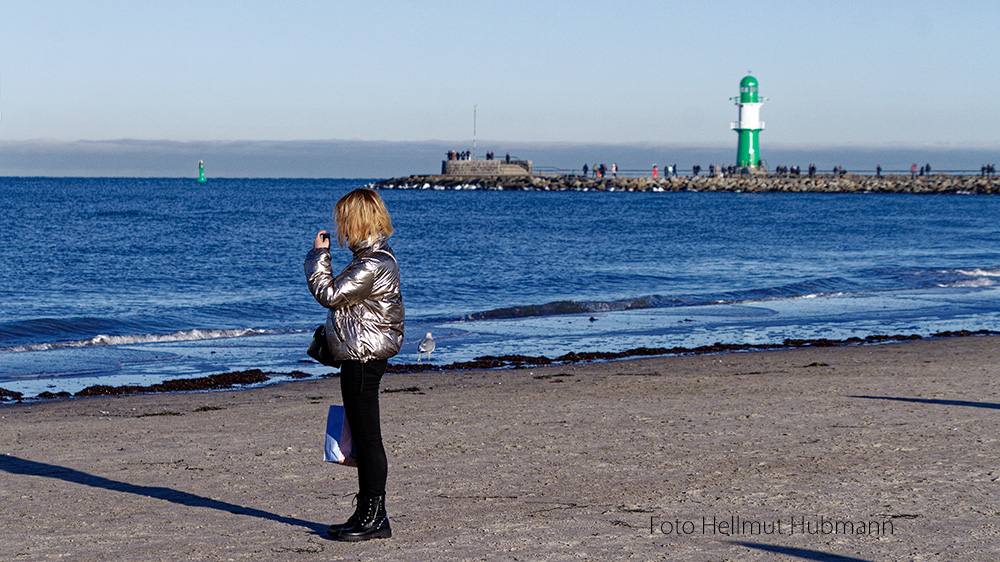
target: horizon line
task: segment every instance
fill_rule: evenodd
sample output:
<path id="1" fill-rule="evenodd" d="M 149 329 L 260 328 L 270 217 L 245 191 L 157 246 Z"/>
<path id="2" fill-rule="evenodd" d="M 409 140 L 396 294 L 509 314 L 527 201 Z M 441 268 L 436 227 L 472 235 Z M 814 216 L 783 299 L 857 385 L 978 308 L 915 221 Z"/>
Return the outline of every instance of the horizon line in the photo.
<path id="1" fill-rule="evenodd" d="M 138 143 L 153 143 L 183 145 L 212 144 L 226 145 L 243 144 L 291 144 L 330 143 L 385 144 L 459 144 L 470 142 L 472 139 L 435 139 L 409 140 L 328 138 L 324 139 L 229 139 L 185 140 L 125 137 L 104 139 L 82 139 L 70 140 L 39 137 L 30 139 L 0 139 L 0 144 L 44 144 L 48 145 Z M 769 148 L 792 149 L 803 148 L 810 149 L 833 148 L 885 148 L 988 149 L 1000 149 L 1000 141 L 970 141 L 966 142 L 946 141 L 905 142 L 900 141 L 862 142 L 845 141 L 829 142 L 809 142 L 771 141 L 766 143 Z M 729 148 L 735 143 L 718 141 L 653 141 L 647 140 L 625 141 L 576 141 L 477 139 L 477 142 L 497 144 L 555 146 L 590 146 L 594 145 L 609 146 L 709 148 Z"/>

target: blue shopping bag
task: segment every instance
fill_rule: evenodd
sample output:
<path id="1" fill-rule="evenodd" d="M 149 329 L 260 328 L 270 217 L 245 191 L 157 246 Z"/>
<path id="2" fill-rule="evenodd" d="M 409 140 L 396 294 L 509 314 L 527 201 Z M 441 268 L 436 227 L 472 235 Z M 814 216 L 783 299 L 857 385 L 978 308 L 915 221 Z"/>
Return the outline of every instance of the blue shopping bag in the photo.
<path id="1" fill-rule="evenodd" d="M 337 463 L 343 465 L 357 467 L 356 461 L 353 454 L 354 450 L 350 427 L 344 413 L 344 406 L 331 405 L 328 414 L 324 452 L 324 461 Z"/>

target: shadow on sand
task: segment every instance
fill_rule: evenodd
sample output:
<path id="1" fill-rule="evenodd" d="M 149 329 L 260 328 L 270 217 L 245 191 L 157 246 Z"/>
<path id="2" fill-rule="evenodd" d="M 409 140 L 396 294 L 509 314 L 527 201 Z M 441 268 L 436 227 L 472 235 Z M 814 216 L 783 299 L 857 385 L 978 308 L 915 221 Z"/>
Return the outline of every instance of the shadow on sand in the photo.
<path id="1" fill-rule="evenodd" d="M 1000 409 L 1000 404 L 994 403 L 957 400 L 933 399 L 908 398 L 900 397 L 875 396 L 857 395 L 852 395 L 848 397 L 855 398 L 900 401 L 917 403 L 930 404 L 960 406 L 973 407 L 991 409 Z"/>
<path id="2" fill-rule="evenodd" d="M 870 562 L 870 561 L 858 558 L 845 556 L 809 549 L 788 547 L 761 543 L 737 541 L 727 541 L 732 544 L 746 547 L 785 555 L 804 559 L 822 562 Z"/>
<path id="3" fill-rule="evenodd" d="M 93 475 L 73 469 L 24 459 L 0 453 L 0 470 L 12 474 L 47 477 L 73 483 L 111 491 L 138 495 L 161 500 L 189 507 L 198 507 L 214 509 L 234 514 L 261 518 L 281 523 L 303 527 L 322 537 L 326 537 L 326 530 L 328 525 L 280 515 L 257 509 L 237 505 L 165 487 L 141 486 Z"/>

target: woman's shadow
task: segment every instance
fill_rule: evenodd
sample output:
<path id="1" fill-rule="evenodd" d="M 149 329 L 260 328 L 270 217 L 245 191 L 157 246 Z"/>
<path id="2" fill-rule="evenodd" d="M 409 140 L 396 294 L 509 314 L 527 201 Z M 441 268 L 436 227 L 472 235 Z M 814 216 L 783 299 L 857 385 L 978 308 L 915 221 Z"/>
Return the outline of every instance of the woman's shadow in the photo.
<path id="1" fill-rule="evenodd" d="M 326 537 L 327 525 L 272 513 L 258 509 L 241 506 L 165 487 L 136 485 L 93 475 L 77 470 L 20 458 L 0 453 L 0 470 L 12 474 L 48 477 L 73 483 L 116 492 L 127 493 L 148 497 L 190 507 L 198 507 L 214 509 L 234 514 L 261 518 L 285 524 L 301 526 L 320 536 Z"/>

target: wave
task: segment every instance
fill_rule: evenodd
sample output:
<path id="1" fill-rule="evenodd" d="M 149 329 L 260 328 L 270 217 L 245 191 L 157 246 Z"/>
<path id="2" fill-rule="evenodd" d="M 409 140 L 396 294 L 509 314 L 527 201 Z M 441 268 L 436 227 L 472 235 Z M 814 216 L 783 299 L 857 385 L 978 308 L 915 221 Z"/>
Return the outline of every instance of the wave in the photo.
<path id="1" fill-rule="evenodd" d="M 942 269 L 909 268 L 868 270 L 856 273 L 853 278 L 835 277 L 810 280 L 781 286 L 698 295 L 666 296 L 659 294 L 605 301 L 581 301 L 565 300 L 546 303 L 515 306 L 470 313 L 458 319 L 467 321 L 506 319 L 553 315 L 607 312 L 656 308 L 694 307 L 701 306 L 743 304 L 750 302 L 770 302 L 782 300 L 807 299 L 855 294 L 942 288 L 984 288 L 996 286 L 1000 268 Z"/>
<path id="2" fill-rule="evenodd" d="M 953 272 L 964 277 L 950 283 L 942 285 L 942 287 L 950 287 L 961 288 L 966 287 L 970 288 L 983 287 L 992 287 L 997 285 L 997 278 L 1000 277 L 1000 268 L 976 268 L 967 270 L 959 269 Z"/>
<path id="3" fill-rule="evenodd" d="M 977 277 L 959 281 L 941 286 L 944 287 L 964 288 L 966 287 L 971 288 L 982 287 L 980 288 L 996 286 L 997 282 L 992 279 L 984 277 Z"/>
<path id="4" fill-rule="evenodd" d="M 953 270 L 957 273 L 973 277 L 1000 277 L 1000 268 L 975 268 L 968 270 L 961 269 Z"/>
<path id="5" fill-rule="evenodd" d="M 254 336 L 294 332 L 298 332 L 303 330 L 271 330 L 249 329 L 191 329 L 165 334 L 113 335 L 100 334 L 89 338 L 71 341 L 48 343 L 30 344 L 0 348 L 0 353 L 9 353 L 98 346 L 107 346 L 201 340 Z"/>

